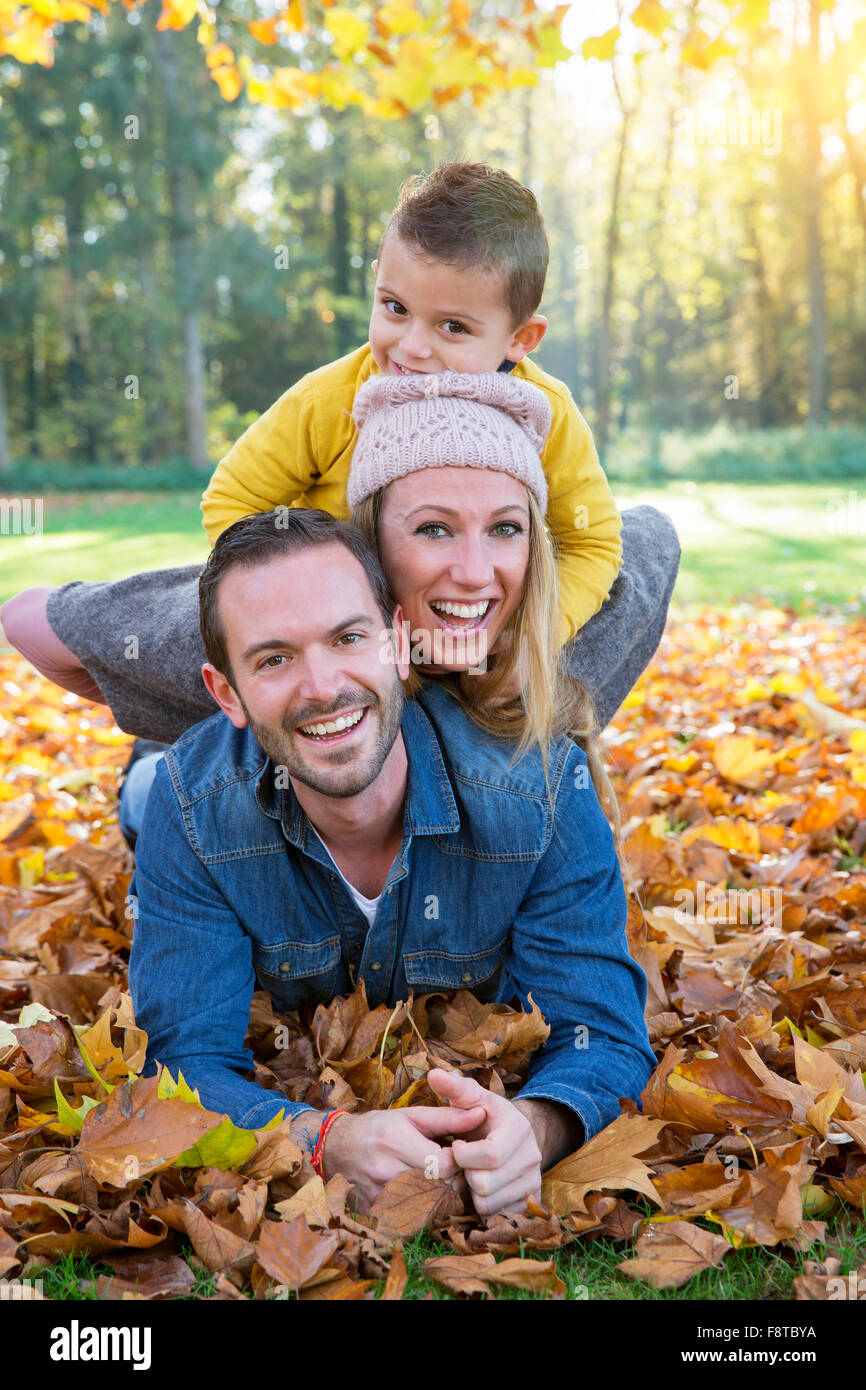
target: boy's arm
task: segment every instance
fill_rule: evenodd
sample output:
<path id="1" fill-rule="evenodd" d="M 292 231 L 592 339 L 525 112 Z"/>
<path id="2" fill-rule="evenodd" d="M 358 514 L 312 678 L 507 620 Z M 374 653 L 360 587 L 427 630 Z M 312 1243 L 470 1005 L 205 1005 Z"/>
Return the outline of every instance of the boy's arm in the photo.
<path id="1" fill-rule="evenodd" d="M 557 546 L 557 568 L 560 592 L 560 641 L 564 646 L 599 609 L 609 593 L 619 570 L 622 556 L 621 532 L 622 522 L 600 463 L 590 429 L 572 400 L 559 395 L 553 400 L 553 425 L 542 456 L 549 489 L 547 521 Z"/>
<path id="2" fill-rule="evenodd" d="M 318 454 L 313 405 L 313 393 L 303 379 L 286 392 L 248 428 L 217 466 L 201 501 L 203 521 L 211 546 L 228 526 L 243 516 L 288 504 L 305 493 L 318 473 Z"/>

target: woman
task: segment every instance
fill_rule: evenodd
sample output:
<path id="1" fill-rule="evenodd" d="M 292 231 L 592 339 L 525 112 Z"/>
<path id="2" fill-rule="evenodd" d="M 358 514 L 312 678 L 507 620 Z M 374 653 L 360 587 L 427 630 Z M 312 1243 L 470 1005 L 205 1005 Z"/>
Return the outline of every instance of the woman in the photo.
<path id="1" fill-rule="evenodd" d="M 415 632 L 429 635 L 416 644 L 418 669 L 426 676 L 446 674 L 457 695 L 482 726 L 515 740 L 519 750 L 565 729 L 585 744 L 603 801 L 606 781 L 591 742 L 593 710 L 586 690 L 557 666 L 557 602 L 552 550 L 545 530 L 546 484 L 539 457 L 550 423 L 550 404 L 536 387 L 498 372 L 473 376 L 446 372 L 435 377 L 375 377 L 359 392 L 353 413 L 359 427 L 347 497 L 355 516 L 378 546 L 386 575 Z M 30 589 L 7 603 L 0 613 L 8 639 L 44 674 L 84 697 L 108 703 L 120 727 L 154 741 L 171 742 L 187 728 L 215 711 L 199 675 L 204 656 L 198 625 L 198 565 L 134 576 L 111 584 L 70 583 L 58 589 Z M 134 766 L 123 799 L 137 787 L 138 808 L 123 828 L 134 833 L 152 767 Z M 474 620 L 454 611 L 453 600 L 490 602 Z M 649 652 L 636 651 L 640 665 L 625 676 L 627 691 L 657 643 L 656 635 Z M 436 513 L 430 509 L 429 480 L 436 475 Z M 422 504 L 428 508 L 421 522 L 411 515 Z M 487 670 L 477 670 L 482 645 Z M 662 604 L 662 625 L 672 579 Z M 475 400 L 482 387 L 487 405 Z M 431 572 L 429 554 L 439 555 Z"/>

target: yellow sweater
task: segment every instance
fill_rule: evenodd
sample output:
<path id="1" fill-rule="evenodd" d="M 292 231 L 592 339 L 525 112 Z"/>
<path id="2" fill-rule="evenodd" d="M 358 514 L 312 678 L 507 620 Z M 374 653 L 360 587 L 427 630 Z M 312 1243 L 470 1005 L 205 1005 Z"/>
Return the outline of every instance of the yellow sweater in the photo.
<path id="1" fill-rule="evenodd" d="M 245 515 L 283 505 L 320 508 L 341 519 L 349 518 L 346 493 L 350 462 L 357 431 L 350 414 L 357 391 L 378 370 L 368 343 L 355 351 L 302 377 L 250 426 L 218 465 L 201 501 L 204 524 L 211 546 L 226 527 Z M 549 489 L 547 523 L 556 542 L 561 614 L 560 642 L 567 642 L 601 606 L 610 591 L 621 563 L 621 522 L 587 424 L 565 386 L 525 358 L 511 371 L 513 376 L 527 380 L 547 393 L 552 409 L 552 426 L 541 457 Z"/>

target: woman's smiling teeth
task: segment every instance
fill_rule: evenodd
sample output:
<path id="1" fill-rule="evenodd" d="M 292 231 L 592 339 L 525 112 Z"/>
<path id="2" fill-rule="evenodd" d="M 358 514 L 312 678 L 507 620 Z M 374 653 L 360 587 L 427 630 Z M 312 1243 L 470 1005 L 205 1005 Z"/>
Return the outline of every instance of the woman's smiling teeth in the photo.
<path id="1" fill-rule="evenodd" d="M 301 733 L 309 737 L 322 738 L 345 732 L 357 725 L 364 715 L 365 709 L 356 710 L 345 716 L 340 716 L 336 720 L 302 726 L 298 726 Z"/>
<path id="2" fill-rule="evenodd" d="M 488 600 L 472 604 L 464 604 L 448 601 L 430 601 L 430 607 L 439 615 L 447 615 L 463 619 L 479 619 L 486 615 L 491 602 Z"/>

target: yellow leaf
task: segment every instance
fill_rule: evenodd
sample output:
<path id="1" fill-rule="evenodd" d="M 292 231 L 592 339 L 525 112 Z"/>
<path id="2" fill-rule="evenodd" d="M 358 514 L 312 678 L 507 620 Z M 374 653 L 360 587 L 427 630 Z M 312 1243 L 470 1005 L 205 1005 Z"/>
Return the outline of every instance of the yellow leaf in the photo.
<path id="1" fill-rule="evenodd" d="M 621 32 L 618 24 L 601 35 L 586 39 L 583 43 L 581 49 L 582 56 L 586 59 L 594 58 L 604 60 L 612 58 Z"/>
<path id="2" fill-rule="evenodd" d="M 642 0 L 631 16 L 631 23 L 657 36 L 661 35 L 667 27 L 671 19 L 670 15 L 659 2 L 659 0 Z"/>
<path id="3" fill-rule="evenodd" d="M 760 853 L 760 837 L 758 828 L 742 818 L 717 817 L 713 822 L 692 825 L 680 835 L 680 842 L 687 845 L 698 839 L 705 839 L 724 848 L 733 850 L 757 858 Z"/>
<path id="4" fill-rule="evenodd" d="M 333 36 L 335 53 L 342 62 L 351 58 L 364 47 L 370 35 L 371 28 L 370 23 L 346 7 L 335 7 L 327 14 L 327 31 Z"/>
<path id="5" fill-rule="evenodd" d="M 775 694 L 789 694 L 802 692 L 806 687 L 806 681 L 802 675 L 792 672 L 779 672 L 771 677 L 768 683 L 771 692 Z"/>
<path id="6" fill-rule="evenodd" d="M 163 0 L 163 6 L 161 14 L 156 26 L 157 30 L 172 29 L 179 30 L 185 28 L 197 14 L 197 0 Z"/>
<path id="7" fill-rule="evenodd" d="M 376 27 L 382 37 L 387 38 L 393 35 L 405 35 L 417 32 L 424 28 L 424 20 L 411 0 L 387 0 L 377 10 L 375 16 Z"/>
<path id="8" fill-rule="evenodd" d="M 20 26 L 0 40 L 0 49 L 23 64 L 36 63 L 48 67 L 53 66 L 54 56 L 54 41 L 50 29 L 50 22 L 30 13 Z"/>
<path id="9" fill-rule="evenodd" d="M 42 848 L 36 848 L 18 861 L 19 880 L 21 888 L 31 888 L 41 880 L 44 872 L 44 853 Z"/>
<path id="10" fill-rule="evenodd" d="M 224 100 L 231 102 L 238 96 L 243 87 L 242 81 L 237 67 L 233 66 L 222 66 L 213 68 L 210 75 L 219 88 L 220 93 Z"/>
<path id="11" fill-rule="evenodd" d="M 252 36 L 262 43 L 268 45 L 277 43 L 279 20 L 277 16 L 266 20 L 258 20 L 248 21 L 247 27 Z"/>
<path id="12" fill-rule="evenodd" d="M 220 43 L 206 53 L 206 61 L 208 68 L 213 68 L 234 62 L 234 54 L 227 44 Z"/>
<path id="13" fill-rule="evenodd" d="M 771 686 L 757 680 L 753 677 L 749 677 L 743 687 L 737 691 L 738 703 L 748 703 L 757 700 L 767 699 L 772 693 Z"/>
<path id="14" fill-rule="evenodd" d="M 417 110 L 429 105 L 437 73 L 434 58 L 437 45 L 431 40 L 407 39 L 402 41 L 396 52 L 394 66 L 376 69 L 374 77 L 379 98 L 390 98 L 401 103 L 408 110 Z"/>
<path id="15" fill-rule="evenodd" d="M 713 761 L 721 774 L 729 780 L 750 788 L 758 787 L 762 780 L 761 775 L 766 767 L 773 762 L 773 751 L 758 748 L 756 736 L 750 733 L 742 735 L 727 735 L 717 741 L 713 753 Z"/>
<path id="16" fill-rule="evenodd" d="M 307 20 L 303 0 L 290 0 L 290 3 L 283 16 L 291 29 L 301 33 L 307 29 Z"/>

